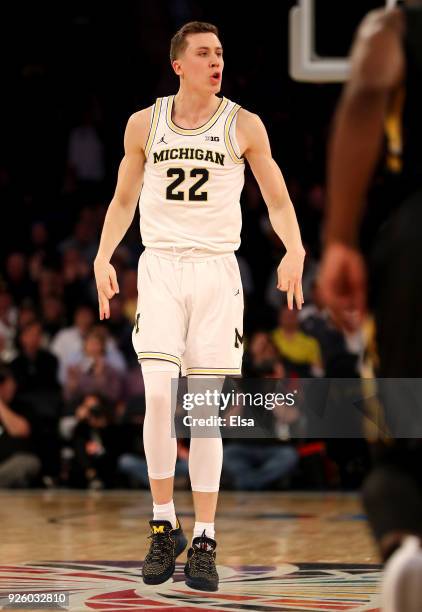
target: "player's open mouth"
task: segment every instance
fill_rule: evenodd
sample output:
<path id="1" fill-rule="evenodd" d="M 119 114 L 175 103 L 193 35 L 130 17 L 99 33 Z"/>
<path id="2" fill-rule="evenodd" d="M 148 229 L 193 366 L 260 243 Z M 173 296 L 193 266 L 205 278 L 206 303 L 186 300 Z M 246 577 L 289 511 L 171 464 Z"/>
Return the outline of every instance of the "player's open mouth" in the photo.
<path id="1" fill-rule="evenodd" d="M 212 74 L 210 78 L 214 81 L 220 81 L 221 79 L 221 74 L 218 72 L 216 72 Z"/>

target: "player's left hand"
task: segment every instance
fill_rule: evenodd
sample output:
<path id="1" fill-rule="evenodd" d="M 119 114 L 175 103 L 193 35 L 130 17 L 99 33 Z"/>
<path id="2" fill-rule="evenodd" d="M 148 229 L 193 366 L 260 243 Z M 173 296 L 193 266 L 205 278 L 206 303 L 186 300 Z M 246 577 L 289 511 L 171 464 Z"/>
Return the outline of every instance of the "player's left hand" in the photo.
<path id="1" fill-rule="evenodd" d="M 366 312 L 367 275 L 365 263 L 361 253 L 356 249 L 340 243 L 333 243 L 327 247 L 323 256 L 319 276 L 319 285 L 322 300 L 331 311 L 334 316 L 342 318 L 345 312 L 354 313 L 361 322 Z"/>
<path id="2" fill-rule="evenodd" d="M 301 309 L 304 302 L 302 287 L 302 279 L 305 253 L 304 249 L 299 251 L 287 251 L 280 263 L 277 270 L 278 278 L 277 288 L 282 291 L 286 291 L 288 308 L 292 311 L 294 299 L 296 302 L 297 309 Z"/>

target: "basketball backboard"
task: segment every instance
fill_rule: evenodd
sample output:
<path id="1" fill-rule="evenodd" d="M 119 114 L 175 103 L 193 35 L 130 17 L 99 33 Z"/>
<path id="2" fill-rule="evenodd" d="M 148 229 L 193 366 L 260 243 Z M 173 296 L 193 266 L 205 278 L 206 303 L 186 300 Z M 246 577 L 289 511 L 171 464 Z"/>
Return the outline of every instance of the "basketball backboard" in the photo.
<path id="1" fill-rule="evenodd" d="M 347 57 L 321 57 L 316 53 L 315 44 L 315 0 L 298 0 L 297 5 L 291 9 L 289 17 L 289 72 L 292 79 L 303 82 L 342 82 L 347 80 L 349 72 L 349 61 Z M 390 8 L 396 4 L 398 0 L 386 0 L 385 5 Z"/>

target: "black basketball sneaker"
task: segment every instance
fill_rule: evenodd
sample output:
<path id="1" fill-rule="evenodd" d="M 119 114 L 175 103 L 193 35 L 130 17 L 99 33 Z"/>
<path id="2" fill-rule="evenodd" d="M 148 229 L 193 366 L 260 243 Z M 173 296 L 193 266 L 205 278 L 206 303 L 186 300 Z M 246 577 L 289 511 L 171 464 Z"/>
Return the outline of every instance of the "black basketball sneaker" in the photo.
<path id="1" fill-rule="evenodd" d="M 145 584 L 160 584 L 166 581 L 173 575 L 175 568 L 175 559 L 183 552 L 187 545 L 187 541 L 178 518 L 176 528 L 173 529 L 172 524 L 166 520 L 150 520 L 151 533 L 150 538 L 151 542 L 149 551 L 145 558 L 142 569 L 142 576 Z"/>
<path id="2" fill-rule="evenodd" d="M 215 564 L 216 554 L 215 550 L 217 545 L 215 540 L 207 537 L 204 530 L 201 536 L 193 538 L 192 546 L 189 550 L 187 556 L 187 561 L 184 569 L 186 580 L 186 585 L 194 589 L 205 591 L 218 591 L 219 578 Z"/>

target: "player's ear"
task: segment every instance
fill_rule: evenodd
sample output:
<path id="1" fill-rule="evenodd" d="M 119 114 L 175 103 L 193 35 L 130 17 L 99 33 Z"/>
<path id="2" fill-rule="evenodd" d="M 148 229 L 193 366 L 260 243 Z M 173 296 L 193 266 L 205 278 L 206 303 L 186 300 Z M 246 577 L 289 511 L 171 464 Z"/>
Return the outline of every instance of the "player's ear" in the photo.
<path id="1" fill-rule="evenodd" d="M 182 70 L 180 61 L 176 59 L 177 60 L 173 60 L 172 65 L 173 69 L 176 74 L 176 75 L 181 76 L 182 74 Z"/>

